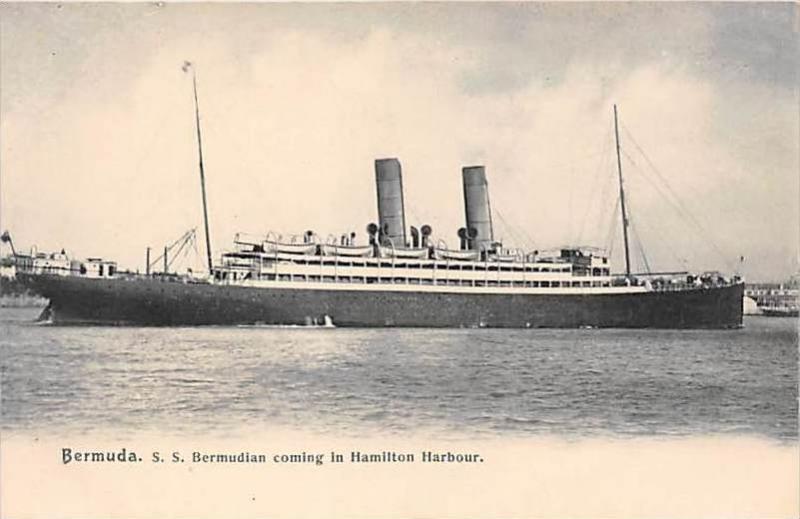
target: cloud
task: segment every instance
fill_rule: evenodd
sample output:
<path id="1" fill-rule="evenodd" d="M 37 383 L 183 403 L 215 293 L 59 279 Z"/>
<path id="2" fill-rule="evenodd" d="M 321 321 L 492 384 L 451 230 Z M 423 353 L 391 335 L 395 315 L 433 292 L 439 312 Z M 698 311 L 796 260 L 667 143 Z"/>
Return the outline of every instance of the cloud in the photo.
<path id="1" fill-rule="evenodd" d="M 81 255 L 115 256 L 128 266 L 142 265 L 146 245 L 159 247 L 201 222 L 191 83 L 179 67 L 186 58 L 197 64 L 213 243 L 220 251 L 238 231 L 300 233 L 309 228 L 323 235 L 355 230 L 363 237 L 363 226 L 376 218 L 373 159 L 393 155 L 402 159 L 408 223 L 430 223 L 438 236 L 452 245 L 463 218 L 460 171 L 462 165 L 486 163 L 499 236 L 512 243 L 538 249 L 576 241 L 607 246 L 617 200 L 611 107 L 619 103 L 623 126 L 624 168 L 634 224 L 656 268 L 723 267 L 741 254 L 759 258 L 758 277 L 790 274 L 797 248 L 797 127 L 790 110 L 797 103 L 796 94 L 780 85 L 719 81 L 672 54 L 668 59 L 640 57 L 635 66 L 625 67 L 621 59 L 599 60 L 593 51 L 533 49 L 532 54 L 557 72 L 551 81 L 525 79 L 535 72 L 516 69 L 524 52 L 489 66 L 486 60 L 509 45 L 495 30 L 489 39 L 460 38 L 447 18 L 437 17 L 444 34 L 374 22 L 355 32 L 323 30 L 317 24 L 333 22 L 306 5 L 307 25 L 290 16 L 271 22 L 268 9 L 241 26 L 243 34 L 222 35 L 219 27 L 202 34 L 186 29 L 164 38 L 147 37 L 147 52 L 137 58 L 135 67 L 110 63 L 101 48 L 81 60 L 84 72 L 59 90 L 58 103 L 35 111 L 18 102 L 2 119 L 3 223 L 22 241 L 48 248 L 68 247 Z M 705 231 L 701 231 L 654 188 L 665 189 L 627 135 L 635 139 Z M 489 77 L 482 88 L 472 88 L 482 73 Z M 7 86 L 21 88 L 16 78 L 1 78 Z M 96 83 L 104 95 L 93 96 Z M 557 56 L 569 58 L 556 67 Z M 3 54 L 4 61 L 22 59 Z"/>

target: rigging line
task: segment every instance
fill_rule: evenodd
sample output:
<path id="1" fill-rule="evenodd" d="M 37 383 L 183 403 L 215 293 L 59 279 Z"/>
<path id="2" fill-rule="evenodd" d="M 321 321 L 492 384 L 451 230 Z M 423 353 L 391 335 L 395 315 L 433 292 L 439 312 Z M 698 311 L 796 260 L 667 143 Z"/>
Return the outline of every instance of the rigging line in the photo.
<path id="1" fill-rule="evenodd" d="M 602 149 L 583 155 L 576 157 L 572 157 L 569 161 L 559 162 L 552 164 L 540 164 L 540 169 L 550 172 L 559 171 L 569 168 L 574 167 L 577 162 L 584 161 L 594 158 L 604 153 L 608 143 L 605 143 Z M 518 168 L 502 168 L 503 173 L 502 177 L 517 181 L 519 181 L 523 172 Z"/>
<path id="2" fill-rule="evenodd" d="M 690 214 L 687 208 L 683 204 L 679 195 L 675 191 L 665 176 L 661 173 L 631 134 L 629 130 L 623 126 L 624 131 L 639 153 L 646 162 L 658 180 L 660 180 L 664 185 L 664 187 L 671 196 L 674 197 L 676 203 L 685 211 Z M 632 156 L 626 154 L 627 157 L 633 162 Z"/>
<path id="3" fill-rule="evenodd" d="M 598 151 L 594 151 L 572 159 L 568 162 L 557 163 L 553 166 L 544 165 L 542 168 L 550 172 L 557 171 L 561 168 L 574 167 L 576 161 L 587 160 L 595 157 L 599 155 L 606 155 L 609 144 L 609 139 L 603 138 L 604 143 L 602 148 Z M 524 185 L 527 185 L 522 181 L 524 180 L 521 176 L 522 172 L 518 173 L 516 169 L 503 169 L 503 177 Z"/>
<path id="4" fill-rule="evenodd" d="M 196 228 L 193 228 L 188 231 L 184 233 L 177 239 L 170 244 L 166 246 L 167 251 L 169 252 L 179 243 L 183 240 L 187 239 L 188 236 L 196 232 Z M 163 259 L 164 254 L 163 253 L 150 263 L 150 267 L 153 267 L 160 263 Z"/>
<path id="5" fill-rule="evenodd" d="M 187 243 L 191 244 L 185 248 L 184 255 L 183 259 L 186 260 L 187 264 L 190 264 L 192 258 L 197 259 L 198 257 L 196 245 L 197 241 L 196 237 L 196 233 L 192 235 Z M 189 257 L 193 250 L 196 254 L 192 257 Z"/>
<path id="6" fill-rule="evenodd" d="M 601 229 L 605 229 L 606 231 L 604 242 L 602 243 L 607 244 L 613 240 L 616 232 L 618 222 L 620 219 L 619 215 L 620 207 L 619 195 L 617 194 L 614 203 L 610 205 L 610 210 L 607 214 L 603 215 L 601 220 L 598 223 L 598 236 L 602 235 Z"/>
<path id="7" fill-rule="evenodd" d="M 508 234 L 514 240 L 513 232 L 509 229 L 507 224 L 505 220 L 500 213 L 498 209 L 494 208 L 493 212 L 496 219 L 495 222 L 499 224 L 500 229 L 493 229 L 492 232 L 493 235 L 496 235 L 498 230 L 502 233 Z"/>
<path id="8" fill-rule="evenodd" d="M 525 227 L 526 226 L 518 225 L 516 227 L 522 235 L 524 239 L 523 239 L 522 243 L 530 249 L 534 249 L 534 250 L 538 248 L 537 243 L 531 236 Z"/>
<path id="9" fill-rule="evenodd" d="M 510 224 L 517 234 L 518 243 L 522 246 L 533 249 L 537 249 L 537 245 L 535 240 L 533 239 L 524 226 L 520 225 Z"/>
<path id="10" fill-rule="evenodd" d="M 690 219 L 690 214 L 679 206 L 668 194 L 663 191 L 661 187 L 648 176 L 642 174 L 641 176 L 651 184 L 658 194 L 660 194 L 671 207 L 675 210 L 678 215 L 685 219 L 686 223 L 693 223 Z M 643 173 L 643 170 L 640 170 L 637 164 L 629 154 L 623 149 L 623 154 L 634 167 L 633 171 L 637 171 L 639 173 Z"/>
<path id="11" fill-rule="evenodd" d="M 580 165 L 588 162 L 592 159 L 596 159 L 597 157 L 602 155 L 605 151 L 599 151 L 578 159 L 574 159 L 569 162 L 561 162 L 555 165 L 544 164 L 540 164 L 538 169 L 546 171 L 549 174 L 560 173 L 569 171 Z M 519 177 L 515 173 L 514 176 Z M 514 179 L 518 181 L 518 178 Z"/>
<path id="12" fill-rule="evenodd" d="M 663 236 L 665 239 L 661 241 L 668 242 L 673 242 L 678 240 L 674 240 L 672 236 L 669 236 L 670 232 L 668 229 L 660 231 L 651 226 L 643 220 L 638 220 L 636 225 L 641 224 L 650 235 L 655 236 Z M 677 255 L 674 247 L 668 247 L 669 251 L 676 263 L 683 265 L 684 259 Z"/>
<path id="13" fill-rule="evenodd" d="M 200 260 L 202 259 L 198 248 L 198 242 L 197 238 L 195 234 L 192 240 L 192 249 L 194 253 L 194 261 Z"/>
<path id="14" fill-rule="evenodd" d="M 674 201 L 667 196 L 662 190 L 662 188 L 649 177 L 643 174 L 634 160 L 623 149 L 623 154 L 634 167 L 631 170 L 642 176 L 655 190 L 658 194 L 662 196 L 667 203 L 673 208 L 678 216 L 683 219 L 686 223 L 690 223 L 688 217 L 682 209 L 676 205 Z M 670 233 L 666 231 L 662 232 L 658 232 L 657 234 L 669 235 Z M 665 236 L 670 241 L 677 241 L 671 236 Z M 680 258 L 675 257 L 680 261 Z M 719 253 L 718 249 L 716 252 Z"/>
<path id="15" fill-rule="evenodd" d="M 617 235 L 617 228 L 620 218 L 618 218 L 618 213 L 621 205 L 619 196 L 618 196 L 611 215 L 611 220 L 609 223 L 609 230 L 605 240 L 606 247 L 609 258 L 612 256 L 615 240 L 615 236 Z"/>
<path id="16" fill-rule="evenodd" d="M 607 208 L 611 208 L 612 213 L 616 211 L 616 204 L 618 204 L 619 195 L 617 194 L 615 203 L 609 204 L 606 202 L 612 198 L 610 192 L 614 182 L 614 177 L 611 175 L 606 175 L 605 182 L 599 192 L 599 196 L 592 197 L 592 208 L 596 205 L 595 218 L 594 232 L 596 236 L 602 235 L 603 224 Z M 584 241 L 585 233 L 590 229 L 587 227 L 588 219 L 583 222 L 579 236 L 579 241 Z"/>
<path id="17" fill-rule="evenodd" d="M 600 155 L 604 153 L 607 145 L 605 142 L 600 149 L 586 153 L 582 155 L 576 157 L 572 157 L 569 161 L 559 162 L 548 164 L 543 165 L 549 169 L 558 168 L 566 168 L 574 166 L 576 162 L 587 161 Z"/>
<path id="18" fill-rule="evenodd" d="M 709 244 L 714 252 L 719 256 L 729 269 L 734 269 L 727 256 L 721 250 L 703 226 L 695 219 L 689 211 L 681 206 L 679 200 L 676 195 L 672 195 L 674 200 L 669 197 L 656 182 L 653 181 L 649 176 L 642 174 L 641 176 L 647 180 L 664 199 L 676 212 L 679 216 L 683 218 L 685 222 L 694 225 L 700 232 L 700 238 Z M 628 154 L 623 149 L 623 155 L 635 166 L 634 170 L 641 173 L 643 172 Z"/>
<path id="19" fill-rule="evenodd" d="M 612 198 L 611 191 L 615 191 L 615 204 L 622 205 L 619 201 L 620 197 L 619 193 L 616 193 L 616 181 L 615 183 L 616 178 L 612 175 L 606 175 L 606 181 L 601 191 L 599 200 L 604 202 Z M 602 232 L 602 223 L 603 211 L 601 206 L 600 208 L 597 224 L 597 230 L 598 234 Z M 612 205 L 612 218 L 617 218 L 616 211 L 616 205 Z"/>
<path id="20" fill-rule="evenodd" d="M 725 254 L 721 251 L 708 232 L 692 213 L 685 207 L 680 198 L 675 192 L 666 178 L 658 169 L 631 134 L 629 130 L 623 124 L 623 127 L 628 137 L 645 160 L 649 167 L 662 182 L 668 191 L 675 200 L 677 204 L 686 214 L 688 218 L 700 231 L 708 241 L 715 251 L 721 258 L 728 268 L 732 268 L 732 264 Z"/>
<path id="21" fill-rule="evenodd" d="M 636 221 L 636 225 L 641 225 L 650 235 L 663 237 L 662 242 L 677 242 L 672 234 L 668 226 L 663 230 L 650 225 L 649 221 L 640 219 Z M 684 265 L 685 260 L 677 255 L 674 247 L 667 247 L 670 253 L 677 264 Z"/>
<path id="22" fill-rule="evenodd" d="M 519 243 L 521 245 L 529 240 L 524 239 L 519 233 L 502 215 L 498 208 L 494 208 L 494 213 L 498 218 L 505 232 L 507 232 L 515 243 Z"/>
<path id="23" fill-rule="evenodd" d="M 604 139 L 604 144 L 600 161 L 596 168 L 595 173 L 591 178 L 591 182 L 589 194 L 596 192 L 598 185 L 602 176 L 601 172 L 606 169 L 611 146 L 610 132 L 609 128 Z M 582 241 L 589 214 L 594 206 L 596 198 L 592 197 L 586 207 L 578 229 L 577 240 L 578 242 Z M 599 204 L 605 199 L 605 195 L 607 191 L 606 187 L 609 183 L 610 176 L 606 175 L 606 183 L 602 189 Z"/>
<path id="24" fill-rule="evenodd" d="M 167 267 L 171 268 L 174 263 L 183 250 L 186 242 L 183 242 L 176 252 L 175 254 L 171 255 L 171 258 L 168 258 Z"/>
<path id="25" fill-rule="evenodd" d="M 595 197 L 590 198 L 583 211 L 578 224 L 577 232 L 573 237 L 576 242 L 582 241 L 586 222 L 595 202 Z M 600 181 L 601 172 L 604 168 L 603 167 L 607 153 L 606 154 L 607 145 L 603 147 L 603 152 L 599 162 L 594 169 L 594 174 L 590 176 L 589 191 L 589 195 L 595 192 Z"/>
<path id="26" fill-rule="evenodd" d="M 614 183 L 615 176 L 608 173 L 616 170 L 613 164 L 614 136 L 613 128 L 609 125 L 604 139 L 605 143 L 604 153 L 599 164 L 597 173 L 598 183 L 595 184 L 591 193 L 596 193 L 599 188 L 599 198 L 593 198 L 592 203 L 596 202 L 598 212 L 602 214 L 602 208 L 609 198 L 610 190 Z M 585 228 L 586 220 L 583 225 L 582 232 Z"/>
<path id="27" fill-rule="evenodd" d="M 661 173 L 641 147 L 628 129 L 623 124 L 623 128 L 626 134 L 637 150 L 645 160 L 649 166 L 660 180 L 664 183 L 665 187 L 672 196 L 676 199 L 677 203 L 682 204 L 680 197 L 675 193 L 666 177 Z"/>
<path id="28" fill-rule="evenodd" d="M 190 243 L 193 242 L 193 237 L 192 235 L 185 243 L 183 248 L 182 249 L 182 255 L 181 260 L 187 260 L 191 251 L 191 247 Z"/>
<path id="29" fill-rule="evenodd" d="M 494 218 L 490 221 L 497 223 L 501 229 L 497 229 L 504 233 L 508 234 L 511 238 L 513 240 L 519 241 L 519 237 L 516 235 L 515 231 L 502 214 L 497 205 L 503 205 L 501 204 L 495 204 L 491 209 L 492 215 Z"/>
<path id="30" fill-rule="evenodd" d="M 193 236 L 193 234 L 185 235 L 185 239 L 181 242 L 179 247 L 177 251 L 172 256 L 171 261 L 168 261 L 168 268 L 172 266 L 184 250 L 186 246 Z"/>
<path id="31" fill-rule="evenodd" d="M 580 160 L 574 160 L 568 163 L 561 163 L 556 166 L 552 166 L 545 164 L 540 164 L 536 171 L 546 171 L 549 176 L 558 176 L 565 171 L 569 171 L 575 168 L 577 164 L 581 162 Z M 516 173 L 509 169 L 510 170 L 502 170 L 506 172 L 502 176 L 504 180 L 508 180 L 519 183 L 523 183 L 529 177 L 523 176 L 523 172 Z M 587 162 L 590 159 L 595 158 L 606 152 L 598 152 L 584 158 L 583 162 Z"/>
<path id="32" fill-rule="evenodd" d="M 632 224 L 629 225 L 633 233 L 643 264 L 646 273 L 651 273 L 652 271 L 649 264 L 642 241 L 639 236 L 636 226 Z"/>

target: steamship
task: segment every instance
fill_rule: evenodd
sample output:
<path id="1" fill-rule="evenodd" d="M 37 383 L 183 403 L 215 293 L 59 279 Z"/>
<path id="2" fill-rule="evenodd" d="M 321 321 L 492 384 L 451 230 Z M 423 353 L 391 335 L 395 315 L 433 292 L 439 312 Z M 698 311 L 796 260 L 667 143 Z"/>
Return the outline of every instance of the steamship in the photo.
<path id="1" fill-rule="evenodd" d="M 59 267 L 57 254 L 38 270 L 33 263 L 20 263 L 18 274 L 51 302 L 45 314 L 55 322 L 138 325 L 306 325 L 428 327 L 588 327 L 724 328 L 741 326 L 743 283 L 714 276 L 683 276 L 650 280 L 631 275 L 612 275 L 608 257 L 597 249 L 564 248 L 550 255 L 507 249 L 494 239 L 485 168 L 480 166 L 462 168 L 466 224 L 458 233 L 461 247 L 453 250 L 434 244 L 430 226 L 406 228 L 400 162 L 394 158 L 375 161 L 379 223 L 368 225 L 368 243 L 359 246 L 352 234 L 322 241 L 312 231 L 288 240 L 275 235 L 235 237 L 236 250 L 224 253 L 207 278 L 160 273 L 137 275 L 118 271 L 115 264 L 94 258 L 85 263 L 65 260 Z"/>
<path id="2" fill-rule="evenodd" d="M 212 263 L 196 82 L 193 77 L 196 123 L 208 271 L 206 276 L 169 274 L 166 249 L 163 272 L 151 274 L 149 256 L 145 275 L 122 272 L 114 264 L 95 259 L 87 264 L 74 261 L 37 267 L 36 261 L 17 261 L 17 276 L 50 301 L 43 315 L 56 323 L 177 326 L 192 325 L 333 325 L 341 327 L 441 327 L 569 328 L 590 327 L 647 328 L 734 328 L 742 326 L 743 282 L 737 278 L 727 279 L 718 274 L 647 277 L 631 274 L 618 129 L 616 135 L 619 183 L 626 270 L 624 274 L 612 274 L 608 256 L 599 249 L 566 247 L 549 254 L 507 248 L 494 236 L 486 170 L 482 165 L 462 168 L 465 225 L 458 231 L 459 247 L 453 249 L 434 239 L 431 226 L 408 227 L 405 218 L 401 164 L 395 157 L 375 160 L 378 221 L 367 226 L 367 240 L 360 244 L 353 233 L 323 240 L 310 230 L 297 237 L 236 235 L 235 250 L 223 254 L 216 264 Z M 617 130 L 616 106 L 613 119 Z"/>

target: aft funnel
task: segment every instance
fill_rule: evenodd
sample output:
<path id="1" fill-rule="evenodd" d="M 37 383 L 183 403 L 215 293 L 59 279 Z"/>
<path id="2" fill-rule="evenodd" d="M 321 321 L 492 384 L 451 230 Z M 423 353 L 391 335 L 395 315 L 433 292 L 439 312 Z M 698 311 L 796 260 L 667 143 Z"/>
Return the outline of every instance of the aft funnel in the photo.
<path id="1" fill-rule="evenodd" d="M 392 245 L 398 248 L 406 248 L 406 238 L 401 166 L 397 158 L 375 159 L 375 167 L 379 221 L 379 229 L 380 243 L 385 246 Z"/>
<path id="2" fill-rule="evenodd" d="M 478 250 L 488 247 L 494 240 L 493 233 L 488 188 L 484 166 L 471 166 L 462 168 L 464 199 L 465 205 L 466 225 L 469 249 Z"/>

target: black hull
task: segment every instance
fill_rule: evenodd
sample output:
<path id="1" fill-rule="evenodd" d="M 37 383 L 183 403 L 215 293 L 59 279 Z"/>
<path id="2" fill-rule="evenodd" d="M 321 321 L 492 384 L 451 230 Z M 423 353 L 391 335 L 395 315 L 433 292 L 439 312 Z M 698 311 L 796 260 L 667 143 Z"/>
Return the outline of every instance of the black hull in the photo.
<path id="1" fill-rule="evenodd" d="M 552 328 L 604 327 L 627 328 L 736 328 L 742 325 L 743 284 L 683 291 L 596 295 L 485 294 L 262 288 L 168 281 L 152 278 L 120 279 L 90 279 L 70 276 L 20 275 L 21 280 L 50 301 L 48 311 L 53 322 L 63 324 L 145 325 L 152 326 L 233 325 L 295 325 L 322 324 L 327 315 L 336 326 L 367 327 L 465 327 Z"/>

